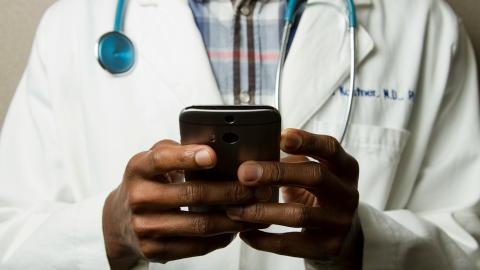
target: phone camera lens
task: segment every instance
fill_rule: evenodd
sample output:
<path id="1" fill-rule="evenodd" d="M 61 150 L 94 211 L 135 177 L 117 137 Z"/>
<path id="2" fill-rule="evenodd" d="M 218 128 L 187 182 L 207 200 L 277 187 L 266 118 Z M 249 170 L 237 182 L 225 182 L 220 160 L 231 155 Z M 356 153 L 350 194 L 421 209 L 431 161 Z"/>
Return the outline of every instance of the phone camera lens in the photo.
<path id="1" fill-rule="evenodd" d="M 238 142 L 240 138 L 239 137 L 237 134 L 233 133 L 226 133 L 225 135 L 224 133 L 222 140 L 223 138 L 223 141 L 229 144 L 234 144 Z"/>
<path id="2" fill-rule="evenodd" d="M 230 124 L 234 124 L 235 123 L 235 119 L 233 115 L 229 115 L 225 117 L 225 119 L 226 123 Z"/>

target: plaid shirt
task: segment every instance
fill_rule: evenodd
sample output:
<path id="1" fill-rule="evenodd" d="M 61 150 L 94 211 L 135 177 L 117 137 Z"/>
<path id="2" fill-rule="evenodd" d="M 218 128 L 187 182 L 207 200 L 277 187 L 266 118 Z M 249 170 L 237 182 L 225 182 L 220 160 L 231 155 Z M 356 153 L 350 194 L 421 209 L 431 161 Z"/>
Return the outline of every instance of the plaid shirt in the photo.
<path id="1" fill-rule="evenodd" d="M 198 28 L 202 35 L 203 39 L 217 83 L 225 104 L 247 104 L 252 105 L 259 104 L 272 105 L 274 100 L 275 77 L 279 56 L 281 37 L 284 25 L 283 17 L 286 0 L 188 0 Z"/>

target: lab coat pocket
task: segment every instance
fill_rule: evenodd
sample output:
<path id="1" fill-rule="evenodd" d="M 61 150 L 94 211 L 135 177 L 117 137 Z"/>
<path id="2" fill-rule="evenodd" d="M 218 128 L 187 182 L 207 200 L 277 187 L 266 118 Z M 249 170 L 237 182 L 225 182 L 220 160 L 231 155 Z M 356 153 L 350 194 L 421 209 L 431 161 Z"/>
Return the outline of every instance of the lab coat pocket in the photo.
<path id="1" fill-rule="evenodd" d="M 388 128 L 379 126 L 350 124 L 344 141 L 342 145 L 349 154 L 356 158 L 359 163 L 360 168 L 359 185 L 359 190 L 362 201 L 371 205 L 379 209 L 384 209 L 391 192 L 400 159 L 410 135 L 409 131 L 401 129 Z M 314 129 L 316 133 L 333 135 L 338 134 L 341 127 L 337 125 L 315 122 Z"/>

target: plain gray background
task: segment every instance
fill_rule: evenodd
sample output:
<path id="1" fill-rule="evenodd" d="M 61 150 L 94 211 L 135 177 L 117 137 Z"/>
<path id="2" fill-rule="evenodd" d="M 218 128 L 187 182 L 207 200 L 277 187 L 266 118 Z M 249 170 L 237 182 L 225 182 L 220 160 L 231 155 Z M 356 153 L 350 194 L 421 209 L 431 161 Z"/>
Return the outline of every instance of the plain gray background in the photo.
<path id="1" fill-rule="evenodd" d="M 30 50 L 32 41 L 36 27 L 41 16 L 44 11 L 55 0 L 0 0 L 0 126 L 2 125 L 5 113 L 25 67 Z M 477 48 L 478 55 L 480 55 L 480 0 L 449 0 L 463 19 L 472 38 Z"/>
<path id="2" fill-rule="evenodd" d="M 44 11 L 55 0 L 0 0 L 0 127 L 3 122 L 5 112 L 17 86 L 26 64 L 32 43 L 35 30 L 39 20 Z"/>

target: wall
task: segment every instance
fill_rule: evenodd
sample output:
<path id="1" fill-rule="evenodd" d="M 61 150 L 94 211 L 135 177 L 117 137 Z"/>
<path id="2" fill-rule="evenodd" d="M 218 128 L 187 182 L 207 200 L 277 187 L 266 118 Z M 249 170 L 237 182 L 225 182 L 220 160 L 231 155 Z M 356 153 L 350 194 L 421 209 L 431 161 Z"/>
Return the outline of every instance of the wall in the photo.
<path id="1" fill-rule="evenodd" d="M 462 19 L 471 37 L 474 44 L 477 55 L 477 62 L 480 63 L 480 16 L 479 18 L 480 10 L 480 0 L 447 0 L 452 6 L 457 13 Z"/>
<path id="2" fill-rule="evenodd" d="M 0 127 L 3 122 L 4 114 L 6 111 L 11 98 L 25 67 L 29 55 L 34 34 L 39 20 L 44 11 L 54 0 L 0 0 Z"/>

